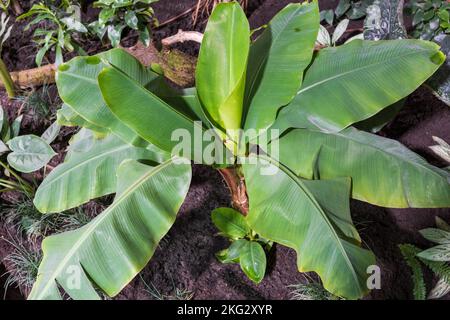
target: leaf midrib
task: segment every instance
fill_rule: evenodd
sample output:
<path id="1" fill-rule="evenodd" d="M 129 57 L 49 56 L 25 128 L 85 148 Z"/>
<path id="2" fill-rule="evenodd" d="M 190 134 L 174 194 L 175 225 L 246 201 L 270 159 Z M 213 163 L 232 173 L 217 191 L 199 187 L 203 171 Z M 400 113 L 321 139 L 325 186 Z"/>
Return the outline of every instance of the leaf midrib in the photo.
<path id="1" fill-rule="evenodd" d="M 90 162 L 97 160 L 99 158 L 105 157 L 109 155 L 110 154 L 118 152 L 125 149 L 130 148 L 130 146 L 125 144 L 110 150 L 106 152 L 101 153 L 93 157 L 85 159 L 84 161 L 80 162 L 77 164 L 56 177 L 54 178 L 56 179 L 51 180 L 47 183 L 42 185 L 42 187 L 47 187 L 63 178 L 65 175 L 69 174 L 74 170 L 89 163 Z M 73 161 L 75 160 L 70 160 Z"/>
<path id="2" fill-rule="evenodd" d="M 296 185 L 301 189 L 313 205 L 320 213 L 323 219 L 330 230 L 334 238 L 337 239 L 338 247 L 355 281 L 358 285 L 360 290 L 362 290 L 360 286 L 359 280 L 353 266 L 341 241 L 342 241 L 339 237 L 325 213 L 322 209 L 317 201 L 314 197 L 310 192 L 293 173 L 282 164 L 277 162 L 273 159 L 267 156 L 258 156 L 261 158 L 276 166 L 280 169 L 293 180 Z"/>
<path id="3" fill-rule="evenodd" d="M 362 70 L 380 65 L 393 64 L 395 60 L 396 61 L 409 56 L 412 55 L 429 51 L 430 50 L 422 49 L 416 49 L 416 51 L 402 55 L 398 55 L 394 58 L 392 58 L 387 64 L 386 61 L 380 61 L 350 70 L 324 79 L 314 83 L 306 87 L 300 89 L 297 93 L 298 96 L 302 93 L 306 92 L 311 89 L 322 84 L 345 76 L 352 73 L 361 71 Z"/>

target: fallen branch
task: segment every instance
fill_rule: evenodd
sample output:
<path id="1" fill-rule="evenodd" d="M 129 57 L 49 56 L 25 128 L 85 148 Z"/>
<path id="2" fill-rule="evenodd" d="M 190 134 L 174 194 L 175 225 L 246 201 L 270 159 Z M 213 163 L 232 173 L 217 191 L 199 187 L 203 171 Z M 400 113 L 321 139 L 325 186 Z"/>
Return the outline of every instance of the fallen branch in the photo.
<path id="1" fill-rule="evenodd" d="M 45 84 L 54 83 L 55 81 L 55 72 L 57 68 L 55 64 L 51 64 L 40 67 L 32 69 L 10 73 L 12 79 L 14 83 L 17 87 L 24 88 L 34 87 L 41 86 Z M 3 83 L 0 83 L 1 87 L 4 87 Z"/>
<path id="2" fill-rule="evenodd" d="M 162 45 L 165 46 L 170 46 L 177 43 L 183 43 L 186 41 L 192 41 L 196 42 L 201 43 L 203 39 L 203 34 L 199 32 L 193 31 L 184 31 L 180 29 L 175 35 L 166 38 L 162 40 Z"/>
<path id="3" fill-rule="evenodd" d="M 142 62 L 145 66 L 150 66 L 155 63 L 161 66 L 166 77 L 175 83 L 180 86 L 191 86 L 194 82 L 194 73 L 196 62 L 196 58 L 188 55 L 178 50 L 165 48 L 160 52 L 153 46 L 146 47 L 141 42 L 131 48 L 123 48 Z M 13 72 L 9 73 L 16 87 L 23 88 L 37 87 L 46 84 L 50 84 L 55 82 L 55 73 L 57 68 L 55 64 L 50 64 L 41 67 L 25 70 Z M 2 81 L 0 87 L 5 87 Z"/>

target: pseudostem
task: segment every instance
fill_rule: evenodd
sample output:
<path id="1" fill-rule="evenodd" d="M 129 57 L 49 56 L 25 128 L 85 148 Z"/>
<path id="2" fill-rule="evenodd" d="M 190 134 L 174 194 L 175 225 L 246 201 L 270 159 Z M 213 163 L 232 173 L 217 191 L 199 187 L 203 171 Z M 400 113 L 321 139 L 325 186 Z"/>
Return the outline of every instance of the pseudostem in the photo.
<path id="1" fill-rule="evenodd" d="M 218 170 L 222 176 L 226 183 L 231 193 L 232 201 L 232 206 L 241 213 L 245 216 L 248 214 L 249 206 L 248 199 L 245 182 L 244 178 L 238 175 L 236 168 L 224 168 Z"/>

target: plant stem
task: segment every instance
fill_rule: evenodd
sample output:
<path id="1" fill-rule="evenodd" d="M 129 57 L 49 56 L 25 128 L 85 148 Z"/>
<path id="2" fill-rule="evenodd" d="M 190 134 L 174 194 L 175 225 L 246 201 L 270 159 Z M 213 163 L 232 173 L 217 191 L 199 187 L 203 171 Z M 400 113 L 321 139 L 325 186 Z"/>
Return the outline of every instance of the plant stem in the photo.
<path id="1" fill-rule="evenodd" d="M 0 57 L 0 77 L 8 94 L 9 98 L 14 98 L 15 96 L 15 86 L 10 74 L 3 60 Z"/>
<path id="2" fill-rule="evenodd" d="M 232 206 L 242 214 L 245 216 L 247 216 L 249 208 L 248 197 L 247 195 L 245 182 L 244 178 L 240 176 L 237 172 L 236 168 L 232 167 L 234 168 L 230 168 L 218 169 L 218 170 L 222 176 L 226 183 L 231 193 L 232 202 Z"/>

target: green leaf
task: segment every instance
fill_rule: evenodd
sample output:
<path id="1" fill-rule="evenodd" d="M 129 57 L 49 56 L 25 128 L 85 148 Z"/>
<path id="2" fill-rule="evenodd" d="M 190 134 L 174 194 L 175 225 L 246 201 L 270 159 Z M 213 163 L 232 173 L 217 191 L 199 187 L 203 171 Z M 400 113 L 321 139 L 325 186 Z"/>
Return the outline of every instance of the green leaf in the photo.
<path id="1" fill-rule="evenodd" d="M 37 53 L 35 57 L 35 62 L 38 67 L 40 67 L 42 63 L 44 57 L 47 52 L 50 48 L 47 46 L 43 46 L 45 47 L 40 48 Z"/>
<path id="2" fill-rule="evenodd" d="M 321 13 L 320 18 L 321 21 L 324 20 L 331 26 L 333 25 L 334 19 L 334 14 L 333 10 L 329 9 L 330 10 L 324 10 L 319 13 Z"/>
<path id="3" fill-rule="evenodd" d="M 106 24 L 110 18 L 113 18 L 115 13 L 115 9 L 113 8 L 104 8 L 106 9 L 102 9 L 99 14 L 99 18 L 98 20 L 100 24 Z"/>
<path id="4" fill-rule="evenodd" d="M 311 60 L 318 31 L 319 21 L 318 5 L 315 3 L 291 4 L 287 6 L 275 16 L 259 38 L 251 45 L 247 71 L 245 106 L 248 110 L 245 123 L 245 129 L 266 129 L 271 126 L 275 119 L 278 109 L 290 102 L 300 87 L 304 71 L 309 64 Z"/>
<path id="5" fill-rule="evenodd" d="M 79 21 L 77 20 L 73 17 L 67 17 L 60 20 L 67 26 L 67 30 L 73 30 L 80 33 L 87 33 L 88 31 L 86 27 Z"/>
<path id="6" fill-rule="evenodd" d="M 450 232 L 445 231 L 440 229 L 432 228 L 427 228 L 419 231 L 423 237 L 432 242 L 440 244 L 450 244 Z"/>
<path id="7" fill-rule="evenodd" d="M 378 132 L 395 118 L 399 112 L 403 107 L 405 103 L 405 99 L 403 99 L 385 108 L 373 116 L 367 119 L 360 122 L 353 124 L 357 129 L 374 133 Z"/>
<path id="8" fill-rule="evenodd" d="M 424 12 L 420 10 L 416 12 L 413 18 L 412 25 L 415 26 L 422 22 L 423 22 L 423 21 L 424 16 L 423 18 Z"/>
<path id="9" fill-rule="evenodd" d="M 63 104 L 57 112 L 57 123 L 62 126 L 75 127 L 81 127 L 86 128 L 99 133 L 108 133 L 109 131 L 108 129 L 95 125 L 85 119 L 76 112 L 73 108 L 66 104 Z"/>
<path id="10" fill-rule="evenodd" d="M 19 136 L 21 124 L 23 119 L 23 115 L 19 115 L 16 119 L 15 118 L 13 122 L 11 125 L 11 137 L 13 138 Z"/>
<path id="11" fill-rule="evenodd" d="M 216 227 L 225 235 L 233 239 L 243 238 L 250 233 L 250 229 L 248 226 L 244 216 L 235 210 L 231 208 L 218 208 L 212 211 L 212 220 Z"/>
<path id="12" fill-rule="evenodd" d="M 346 15 L 349 19 L 354 20 L 359 19 L 365 16 L 366 14 L 366 10 L 369 4 L 370 0 L 368 1 L 355 2 L 349 11 L 347 11 Z"/>
<path id="13" fill-rule="evenodd" d="M 339 18 L 349 10 L 351 6 L 350 1 L 351 0 L 340 0 L 335 10 L 336 17 Z"/>
<path id="14" fill-rule="evenodd" d="M 351 187 L 351 178 L 338 178 L 333 180 L 303 180 L 303 183 L 316 199 L 328 217 L 335 225 L 344 236 L 355 241 L 356 245 L 361 243 L 361 239 L 355 227 L 354 227 L 350 211 L 350 200 L 349 202 Z"/>
<path id="15" fill-rule="evenodd" d="M 61 299 L 58 284 L 72 299 L 100 299 L 94 289 L 94 285 L 113 297 L 133 279 L 148 262 L 157 248 L 159 242 L 169 230 L 184 199 L 188 190 L 191 178 L 191 170 L 190 165 L 175 164 L 170 160 L 156 167 L 152 167 L 133 161 L 126 161 L 120 166 L 118 174 L 118 193 L 112 205 L 82 228 L 45 238 L 42 245 L 44 256 L 38 271 L 38 277 L 28 298 L 32 300 Z"/>
<path id="16" fill-rule="evenodd" d="M 314 271 L 319 274 L 326 289 L 336 295 L 351 299 L 358 299 L 368 292 L 366 284 L 367 274 L 367 267 L 375 263 L 375 258 L 371 252 L 341 238 L 332 221 L 324 211 L 318 201 L 304 183 L 283 166 L 279 168 L 262 159 L 258 159 L 256 163 L 248 163 L 243 165 L 250 205 L 247 221 L 252 229 L 258 234 L 265 238 L 294 249 L 297 253 L 297 262 L 299 271 L 304 272 Z"/>
<path id="17" fill-rule="evenodd" d="M 8 137 L 7 138 L 8 134 L 7 134 L 9 130 L 8 117 L 2 106 L 0 104 L 0 139 L 6 141 Z"/>
<path id="18" fill-rule="evenodd" d="M 45 130 L 41 137 L 47 144 L 51 144 L 57 137 L 60 131 L 61 127 L 56 121 Z"/>
<path id="19" fill-rule="evenodd" d="M 221 250 L 221 251 L 216 254 L 217 259 L 222 263 L 226 264 L 227 263 L 238 263 L 239 261 L 240 254 L 241 250 L 242 247 L 246 245 L 248 241 L 244 239 L 238 239 L 240 240 L 233 241 L 233 242 L 228 249 Z"/>
<path id="20" fill-rule="evenodd" d="M 433 261 L 422 258 L 419 260 L 423 263 L 437 276 L 444 279 L 446 282 L 450 284 L 450 266 L 447 261 Z"/>
<path id="21" fill-rule="evenodd" d="M 65 159 L 63 160 L 66 162 L 70 161 L 70 159 L 74 154 L 78 154 L 85 153 L 92 149 L 94 145 L 96 140 L 106 141 L 107 135 L 98 137 L 96 137 L 96 133 L 94 131 L 84 128 L 82 128 L 75 134 L 70 138 Z M 112 133 L 111 136 L 115 136 Z"/>
<path id="22" fill-rule="evenodd" d="M 329 33 L 325 27 L 321 25 L 319 27 L 319 31 L 318 36 L 316 42 L 321 45 L 324 46 L 331 46 L 331 38 Z"/>
<path id="23" fill-rule="evenodd" d="M 103 99 L 97 80 L 98 74 L 110 63 L 118 68 L 143 85 L 147 84 L 158 77 L 155 73 L 143 67 L 141 63 L 128 53 L 121 49 L 114 49 L 92 57 L 77 57 L 59 67 L 56 80 L 58 88 L 59 94 L 63 101 L 72 108 L 83 118 L 96 126 L 106 128 L 127 142 L 132 143 L 139 146 L 142 142 L 135 132 L 116 118 L 109 109 Z"/>
<path id="24" fill-rule="evenodd" d="M 446 243 L 448 244 L 444 244 L 438 245 L 423 251 L 422 251 L 416 255 L 419 257 L 427 260 L 434 261 L 450 261 L 450 244 Z"/>
<path id="25" fill-rule="evenodd" d="M 266 270 L 266 255 L 263 248 L 259 243 L 252 241 L 247 241 L 240 249 L 239 261 L 241 268 L 245 274 L 249 277 L 249 279 L 258 284 L 263 280 Z"/>
<path id="26" fill-rule="evenodd" d="M 127 11 L 125 14 L 124 19 L 125 17 L 125 21 L 130 28 L 137 30 L 138 28 L 138 19 L 134 11 Z"/>
<path id="27" fill-rule="evenodd" d="M 196 122 L 179 111 L 166 103 L 132 79 L 113 67 L 103 69 L 99 77 L 99 82 L 104 98 L 114 115 L 124 123 L 131 128 L 147 141 L 164 150 L 170 153 L 181 142 L 171 137 L 177 132 L 189 134 L 188 139 L 193 139 L 198 136 L 203 134 L 201 123 Z M 183 150 L 191 154 L 183 154 L 184 157 L 188 157 L 202 164 L 202 157 L 203 145 L 193 141 L 189 150 Z"/>
<path id="28" fill-rule="evenodd" d="M 353 123 L 366 119 L 411 93 L 438 69 L 445 59 L 436 44 L 419 40 L 365 41 L 355 40 L 342 46 L 324 49 L 319 52 L 311 67 L 306 72 L 303 84 L 296 97 L 288 106 L 282 109 L 275 126 L 283 130 L 291 127 L 298 128 L 310 128 L 333 132 L 342 130 Z"/>
<path id="29" fill-rule="evenodd" d="M 45 166 L 56 154 L 50 146 L 42 138 L 32 135 L 24 135 L 12 139 L 7 142 L 8 147 L 12 151 L 7 158 L 9 164 L 15 169 L 21 172 L 30 173 L 38 170 Z"/>
<path id="30" fill-rule="evenodd" d="M 122 33 L 122 32 L 125 27 L 125 25 L 109 25 L 107 28 L 108 36 L 108 40 L 109 38 L 112 47 L 118 47 L 120 44 Z"/>
<path id="31" fill-rule="evenodd" d="M 174 89 L 168 85 L 166 80 L 162 77 L 157 80 L 153 81 L 148 85 L 147 84 L 146 89 L 157 96 L 162 100 L 183 114 L 189 117 L 189 118 L 202 121 L 204 125 L 208 125 L 209 121 L 203 111 L 199 100 L 197 94 L 195 87 L 191 88 L 181 89 Z"/>
<path id="32" fill-rule="evenodd" d="M 54 169 L 45 179 L 39 187 L 35 195 L 34 204 L 39 211 L 44 213 L 61 212 L 68 209 L 76 207 L 95 198 L 114 193 L 117 184 L 116 173 L 117 169 L 122 162 L 127 159 L 139 159 L 150 160 L 156 162 L 161 162 L 165 160 L 165 156 L 161 154 L 142 148 L 134 147 L 125 143 L 114 135 L 110 135 L 103 139 L 94 140 L 89 149 L 76 152 L 72 150 L 66 158 L 65 162 Z"/>
<path id="33" fill-rule="evenodd" d="M 349 22 L 348 18 L 343 20 L 339 22 L 339 23 L 336 27 L 333 33 L 332 40 L 333 45 L 335 45 L 339 39 L 340 39 L 347 29 Z"/>
<path id="34" fill-rule="evenodd" d="M 321 179 L 332 179 L 342 177 L 352 177 L 352 197 L 367 202 L 384 207 L 405 208 L 410 207 L 423 208 L 446 207 L 450 206 L 450 174 L 429 164 L 425 160 L 396 141 L 354 129 L 351 127 L 339 133 L 323 133 L 304 129 L 292 130 L 280 139 L 280 161 L 287 166 L 296 174 L 308 180 L 317 175 Z"/>
<path id="35" fill-rule="evenodd" d="M 400 244 L 399 248 L 407 264 L 411 268 L 412 274 L 412 278 L 414 287 L 413 288 L 414 300 L 425 300 L 426 296 L 426 288 L 424 279 L 422 269 L 420 262 L 416 257 L 416 254 L 420 252 L 420 249 L 412 245 L 408 244 Z"/>
<path id="36" fill-rule="evenodd" d="M 239 3 L 232 3 L 222 3 L 217 5 L 209 19 L 200 50 L 196 71 L 196 81 L 198 94 L 206 112 L 216 126 L 222 129 L 237 129 L 241 128 L 246 71 L 250 42 L 250 30 L 248 21 Z M 236 143 L 238 137 L 231 137 Z"/>
<path id="37" fill-rule="evenodd" d="M 450 12 L 448 10 L 442 9 L 438 11 L 438 17 L 443 21 L 444 21 L 448 22 L 450 18 Z"/>
<path id="38" fill-rule="evenodd" d="M 56 45 L 55 61 L 55 65 L 57 66 L 61 65 L 64 61 L 62 51 L 62 47 L 58 45 Z"/>
<path id="39" fill-rule="evenodd" d="M 139 39 L 147 48 L 150 45 L 151 41 L 151 36 L 148 28 L 145 28 L 139 31 Z"/>

